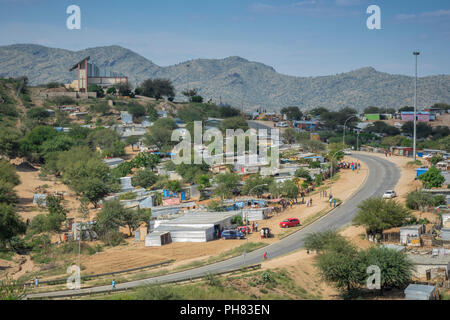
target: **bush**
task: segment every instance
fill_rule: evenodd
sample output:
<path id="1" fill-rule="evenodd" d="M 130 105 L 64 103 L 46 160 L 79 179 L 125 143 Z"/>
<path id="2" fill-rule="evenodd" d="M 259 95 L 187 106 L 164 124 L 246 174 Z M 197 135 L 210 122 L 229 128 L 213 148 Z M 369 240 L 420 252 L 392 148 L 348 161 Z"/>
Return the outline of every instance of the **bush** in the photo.
<path id="1" fill-rule="evenodd" d="M 127 192 L 123 194 L 122 193 L 119 197 L 119 200 L 131 200 L 136 199 L 137 195 L 136 193 L 132 192 Z"/>
<path id="2" fill-rule="evenodd" d="M 407 194 L 406 206 L 410 209 L 425 211 L 429 207 L 435 207 L 440 205 L 444 205 L 446 202 L 444 195 L 438 195 L 434 196 L 430 193 L 419 191 L 414 191 Z"/>
<path id="3" fill-rule="evenodd" d="M 235 216 L 234 216 L 232 220 L 233 225 L 234 224 L 238 224 L 236 225 L 241 226 L 243 225 L 243 221 L 241 216 L 239 215 Z"/>
<path id="4" fill-rule="evenodd" d="M 108 231 L 102 238 L 102 240 L 106 245 L 111 246 L 117 246 L 121 244 L 124 240 L 124 236 L 121 232 L 117 231 Z"/>

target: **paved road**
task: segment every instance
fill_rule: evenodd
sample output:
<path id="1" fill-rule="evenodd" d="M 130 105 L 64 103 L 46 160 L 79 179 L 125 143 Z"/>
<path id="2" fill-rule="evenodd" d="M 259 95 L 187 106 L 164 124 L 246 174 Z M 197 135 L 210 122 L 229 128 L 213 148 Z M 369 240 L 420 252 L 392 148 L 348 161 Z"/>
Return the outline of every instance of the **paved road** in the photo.
<path id="1" fill-rule="evenodd" d="M 356 213 L 358 204 L 365 199 L 374 196 L 381 196 L 385 190 L 393 189 L 397 182 L 400 174 L 398 168 L 392 163 L 380 157 L 358 154 L 352 156 L 361 160 L 369 167 L 370 171 L 369 175 L 364 185 L 349 199 L 340 206 L 319 220 L 299 231 L 271 245 L 252 252 L 246 255 L 246 265 L 258 264 L 262 261 L 264 252 L 267 252 L 268 258 L 272 259 L 292 252 L 302 248 L 305 238 L 309 233 L 321 231 L 329 229 L 338 229 L 349 224 L 352 220 Z M 239 256 L 225 261 L 202 267 L 177 273 L 161 276 L 149 279 L 141 280 L 115 285 L 119 289 L 131 288 L 148 284 L 169 282 L 179 280 L 183 280 L 202 275 L 235 269 L 244 265 L 243 257 Z M 110 291 L 111 286 L 102 286 L 89 289 L 73 290 L 36 294 L 32 294 L 27 297 L 31 298 L 48 298 L 63 297 L 69 294 L 98 293 Z"/>

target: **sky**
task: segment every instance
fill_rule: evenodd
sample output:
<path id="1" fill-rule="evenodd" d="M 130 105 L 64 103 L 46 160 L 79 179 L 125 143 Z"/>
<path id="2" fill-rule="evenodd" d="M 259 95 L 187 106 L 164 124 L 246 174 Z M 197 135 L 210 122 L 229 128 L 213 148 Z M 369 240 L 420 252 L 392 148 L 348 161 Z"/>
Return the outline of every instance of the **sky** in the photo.
<path id="1" fill-rule="evenodd" d="M 414 75 L 414 60 L 413 51 L 419 50 L 419 76 L 450 74 L 450 1 L 444 0 L 279 0 L 135 0 L 120 1 L 88 0 L 83 1 L 67 0 L 0 0 L 0 45 L 20 43 L 31 43 L 72 50 L 79 50 L 96 46 L 119 45 L 132 50 L 161 66 L 166 66 L 197 58 L 218 59 L 230 56 L 238 56 L 274 67 L 280 73 L 296 76 L 316 76 L 336 74 L 370 66 L 380 71 L 396 74 Z M 67 6 L 75 4 L 81 8 L 81 30 L 70 30 L 66 28 Z M 369 16 L 366 9 L 371 5 L 379 5 L 381 12 L 381 30 L 368 30 L 366 23 Z"/>

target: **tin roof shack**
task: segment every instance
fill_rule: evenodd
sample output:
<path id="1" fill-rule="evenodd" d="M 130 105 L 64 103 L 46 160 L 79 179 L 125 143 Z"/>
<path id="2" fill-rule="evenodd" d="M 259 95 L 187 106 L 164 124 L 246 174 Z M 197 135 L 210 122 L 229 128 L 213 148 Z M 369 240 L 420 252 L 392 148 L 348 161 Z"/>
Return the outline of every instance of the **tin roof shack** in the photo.
<path id="1" fill-rule="evenodd" d="M 419 254 L 408 254 L 408 258 L 414 265 L 415 269 L 413 275 L 417 278 L 422 279 L 427 277 L 427 273 L 431 272 L 431 270 L 445 269 L 447 276 L 450 269 L 450 254 L 442 254 L 438 254 L 434 251 L 435 254 L 425 254 L 427 255 Z M 443 252 L 441 249 L 439 252 Z"/>
<path id="2" fill-rule="evenodd" d="M 220 237 L 220 232 L 225 229 L 232 226 L 232 219 L 237 215 L 242 215 L 242 213 L 237 211 L 230 213 L 221 213 L 205 212 L 189 213 L 183 216 L 170 220 L 160 222 L 154 231 L 169 231 L 173 242 L 204 242 L 211 241 Z"/>
<path id="3" fill-rule="evenodd" d="M 46 207 L 47 205 L 46 201 L 47 197 L 47 195 L 45 194 L 34 194 L 33 197 L 33 204 L 35 204 L 39 206 L 40 207 Z"/>
<path id="4" fill-rule="evenodd" d="M 145 238 L 145 246 L 148 247 L 155 247 L 153 246 L 159 247 L 163 245 L 169 244 L 173 241 L 172 240 L 170 232 L 164 231 L 156 231 L 149 233 Z"/>
<path id="5" fill-rule="evenodd" d="M 439 298 L 439 290 L 434 286 L 415 284 L 410 284 L 404 291 L 406 300 L 438 300 Z"/>
<path id="6" fill-rule="evenodd" d="M 400 252 L 406 252 L 406 247 L 404 246 L 392 244 L 382 244 L 381 247 L 384 248 L 385 248 L 393 250 Z"/>
<path id="7" fill-rule="evenodd" d="M 450 228 L 444 228 L 442 229 L 441 230 L 441 239 L 444 241 L 449 241 L 450 243 Z"/>
<path id="8" fill-rule="evenodd" d="M 391 151 L 393 155 L 400 156 L 410 157 L 413 156 L 413 148 L 411 147 L 405 147 L 393 146 L 395 147 L 391 147 L 390 150 Z"/>
<path id="9" fill-rule="evenodd" d="M 119 164 L 123 163 L 125 160 L 121 158 L 111 158 L 107 159 L 102 160 L 108 165 L 110 169 L 116 168 Z"/>
<path id="10" fill-rule="evenodd" d="M 265 208 L 251 208 L 243 209 L 242 212 L 243 220 L 245 221 L 247 220 L 251 222 L 254 221 L 259 221 L 267 219 L 272 210 L 271 208 L 267 207 Z"/>
<path id="11" fill-rule="evenodd" d="M 420 237 L 422 233 L 424 233 L 425 229 L 425 225 L 414 225 L 410 226 L 400 227 L 400 242 L 402 245 L 413 246 L 421 246 L 421 241 Z"/>

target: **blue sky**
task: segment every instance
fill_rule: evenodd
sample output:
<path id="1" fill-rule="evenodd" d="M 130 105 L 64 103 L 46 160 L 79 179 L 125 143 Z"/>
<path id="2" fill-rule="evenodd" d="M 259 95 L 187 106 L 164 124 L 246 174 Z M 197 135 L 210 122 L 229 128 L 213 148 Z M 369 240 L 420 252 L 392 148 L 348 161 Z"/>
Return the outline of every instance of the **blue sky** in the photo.
<path id="1" fill-rule="evenodd" d="M 0 45 L 19 43 L 32 43 L 73 50 L 106 45 L 119 45 L 131 49 L 161 66 L 165 66 L 197 58 L 222 58 L 235 55 L 272 66 L 280 73 L 298 76 L 311 76 L 335 74 L 369 66 L 385 72 L 412 75 L 414 71 L 413 50 L 421 50 L 419 75 L 450 74 L 450 0 L 390 0 L 386 1 L 366 0 L 169 0 L 162 1 L 148 0 L 109 1 L 41 0 L 0 0 Z M 66 25 L 66 8 L 73 3 L 81 7 L 81 30 L 67 30 Z M 367 30 L 367 6 L 375 4 L 381 7 L 382 30 Z"/>

